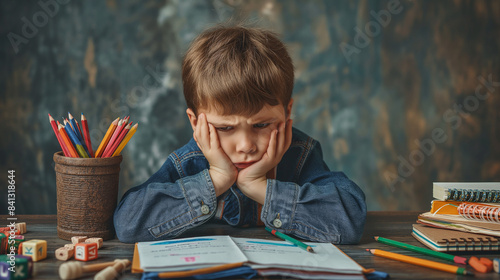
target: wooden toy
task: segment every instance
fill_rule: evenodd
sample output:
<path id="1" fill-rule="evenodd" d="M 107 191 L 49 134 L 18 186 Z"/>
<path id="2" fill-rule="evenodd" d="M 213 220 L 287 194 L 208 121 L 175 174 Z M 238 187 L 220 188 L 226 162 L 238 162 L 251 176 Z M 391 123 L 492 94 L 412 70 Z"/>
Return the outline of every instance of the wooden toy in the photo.
<path id="1" fill-rule="evenodd" d="M 97 259 L 98 255 L 97 243 L 78 243 L 76 244 L 75 245 L 75 260 L 86 261 Z"/>
<path id="2" fill-rule="evenodd" d="M 73 244 L 81 243 L 85 241 L 87 238 L 87 236 L 75 236 L 71 237 L 71 240 Z"/>
<path id="3" fill-rule="evenodd" d="M 19 222 L 21 223 L 16 223 L 15 225 L 16 229 L 20 231 L 20 233 L 18 234 L 23 234 L 27 232 L 27 227 L 25 222 Z"/>
<path id="4" fill-rule="evenodd" d="M 30 240 L 22 243 L 22 255 L 29 256 L 31 257 L 34 262 L 36 262 L 45 259 L 47 255 L 47 242 L 44 240 Z"/>
<path id="5" fill-rule="evenodd" d="M 117 259 L 116 261 L 110 262 L 100 263 L 88 265 L 83 265 L 82 263 L 75 261 L 67 262 L 60 265 L 59 270 L 59 275 L 61 279 L 66 280 L 72 279 L 76 279 L 80 277 L 84 274 L 90 272 L 97 272 L 102 270 L 109 266 L 113 266 L 116 262 L 121 261 L 125 261 Z"/>
<path id="6" fill-rule="evenodd" d="M 0 279 L 27 279 L 31 277 L 32 267 L 32 261 L 30 257 L 23 256 L 19 255 L 13 255 L 12 258 L 8 255 L 0 255 Z M 13 262 L 15 264 L 14 268 L 15 272 L 10 269 Z"/>
<path id="7" fill-rule="evenodd" d="M 60 247 L 62 248 L 58 248 L 55 252 L 56 259 L 64 261 L 66 261 L 73 257 L 74 253 L 74 249 L 72 249 L 65 247 Z"/>
<path id="8" fill-rule="evenodd" d="M 118 260 L 120 261 L 115 261 L 115 265 L 111 266 L 105 268 L 95 275 L 94 280 L 112 280 L 119 277 L 118 276 L 132 263 L 128 260 Z"/>
<path id="9" fill-rule="evenodd" d="M 92 243 L 97 243 L 98 247 L 99 250 L 103 245 L 103 239 L 101 238 L 89 238 L 85 240 L 85 242 Z"/>

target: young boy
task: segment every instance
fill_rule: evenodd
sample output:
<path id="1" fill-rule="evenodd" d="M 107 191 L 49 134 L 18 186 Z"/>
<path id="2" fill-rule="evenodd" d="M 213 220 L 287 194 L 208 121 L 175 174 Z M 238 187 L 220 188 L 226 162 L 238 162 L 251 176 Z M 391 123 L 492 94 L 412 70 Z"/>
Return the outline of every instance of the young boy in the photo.
<path id="1" fill-rule="evenodd" d="M 233 226 L 250 226 L 263 225 L 306 240 L 347 244 L 359 242 L 366 218 L 365 198 L 361 189 L 341 172 L 331 172 L 323 160 L 319 143 L 299 130 L 292 128 L 291 112 L 293 101 L 291 97 L 294 79 L 293 65 L 284 45 L 273 33 L 263 30 L 236 26 L 212 28 L 204 32 L 195 39 L 184 58 L 182 76 L 188 117 L 194 132 L 193 137 L 186 145 L 172 153 L 157 173 L 141 185 L 131 189 L 124 195 L 115 212 L 114 221 L 117 237 L 127 243 L 171 238 L 213 219 L 221 220 Z"/>

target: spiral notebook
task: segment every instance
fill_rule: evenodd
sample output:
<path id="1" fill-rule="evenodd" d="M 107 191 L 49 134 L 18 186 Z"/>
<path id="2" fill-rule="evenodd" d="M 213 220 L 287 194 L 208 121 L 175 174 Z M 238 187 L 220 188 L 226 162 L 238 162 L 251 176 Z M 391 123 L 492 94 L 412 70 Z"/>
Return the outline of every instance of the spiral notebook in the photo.
<path id="1" fill-rule="evenodd" d="M 413 224 L 412 236 L 425 245 L 436 251 L 492 251 L 499 250 L 500 238 L 486 235 L 470 233 L 452 230 L 435 228 L 418 224 Z"/>
<path id="2" fill-rule="evenodd" d="M 473 202 L 500 203 L 500 182 L 433 182 L 433 197 L 436 199 L 443 200 L 464 201 Z"/>
<path id="3" fill-rule="evenodd" d="M 477 220 L 490 222 L 495 223 L 500 223 L 500 203 L 489 203 L 491 204 L 483 203 L 465 202 L 451 201 L 447 201 L 435 200 L 431 202 L 431 208 L 430 213 L 435 214 L 458 215 L 470 220 Z"/>

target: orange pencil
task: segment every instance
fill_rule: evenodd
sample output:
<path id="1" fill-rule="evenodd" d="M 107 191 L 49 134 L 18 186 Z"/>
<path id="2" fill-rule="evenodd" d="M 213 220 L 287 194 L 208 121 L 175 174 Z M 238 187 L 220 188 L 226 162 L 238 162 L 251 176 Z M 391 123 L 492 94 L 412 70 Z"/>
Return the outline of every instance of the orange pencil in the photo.
<path id="1" fill-rule="evenodd" d="M 70 157 L 70 154 L 64 142 L 61 137 L 57 128 L 57 125 L 55 121 L 51 115 L 49 114 L 48 113 L 50 123 L 53 130 L 60 145 L 63 151 L 63 152 L 66 157 Z"/>
<path id="2" fill-rule="evenodd" d="M 77 152 L 65 130 L 63 126 L 63 125 L 58 122 L 58 129 L 61 136 L 61 137 L 66 145 L 71 155 L 71 157 L 79 157 L 78 153 Z"/>
<path id="3" fill-rule="evenodd" d="M 453 265 L 428 260 L 409 256 L 404 255 L 390 252 L 378 249 L 368 249 L 366 250 L 375 255 L 403 262 L 425 267 L 460 275 L 474 275 L 474 273 L 466 270 L 464 268 Z"/>
<path id="4" fill-rule="evenodd" d="M 98 148 L 95 154 L 95 158 L 100 157 L 104 151 L 111 137 L 117 126 L 117 125 L 119 118 L 117 118 L 111 123 L 107 131 Z"/>
<path id="5" fill-rule="evenodd" d="M 115 130 L 105 149 L 104 148 L 103 157 L 107 154 L 113 145 L 115 141 L 119 136 L 121 132 L 123 129 L 125 120 L 120 120 L 118 123 L 118 125 Z"/>
<path id="6" fill-rule="evenodd" d="M 108 151 L 108 152 L 103 155 L 103 157 L 111 157 L 121 142 L 124 138 L 127 133 L 130 129 L 130 124 L 127 124 L 127 125 L 121 132 L 119 136 L 114 142 L 112 146 Z"/>
<path id="7" fill-rule="evenodd" d="M 85 143 L 87 147 L 89 154 L 90 157 L 94 157 L 94 153 L 92 148 L 88 125 L 87 121 L 83 113 L 81 113 L 81 119 L 83 134 Z"/>
<path id="8" fill-rule="evenodd" d="M 136 131 L 138 127 L 138 123 L 131 128 L 125 137 L 112 155 L 113 157 L 119 155 L 125 146 L 132 137 Z"/>

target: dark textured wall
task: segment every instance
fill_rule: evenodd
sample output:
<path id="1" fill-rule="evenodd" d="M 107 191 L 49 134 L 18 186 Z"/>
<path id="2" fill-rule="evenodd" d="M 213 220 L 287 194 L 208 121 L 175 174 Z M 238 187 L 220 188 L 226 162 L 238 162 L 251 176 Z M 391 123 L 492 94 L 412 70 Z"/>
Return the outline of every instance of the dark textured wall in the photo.
<path id="1" fill-rule="evenodd" d="M 244 19 L 252 24 L 277 31 L 288 46 L 296 67 L 295 103 L 293 113 L 294 125 L 321 141 L 326 162 L 332 169 L 342 170 L 365 190 L 369 210 L 429 210 L 433 181 L 500 181 L 500 1 L 242 1 L 237 0 L 191 1 L 144 1 L 134 0 L 112 1 L 69 1 L 65 0 L 17 1 L 0 1 L 0 121 L 1 189 L 0 213 L 7 213 L 7 170 L 16 170 L 16 214 L 56 213 L 56 190 L 52 154 L 60 149 L 48 121 L 47 112 L 59 119 L 69 111 L 78 117 L 82 111 L 88 117 L 95 150 L 112 119 L 129 115 L 134 122 L 140 122 L 139 130 L 124 151 L 120 181 L 120 194 L 145 180 L 159 168 L 169 153 L 187 141 L 193 134 L 186 118 L 180 75 L 182 57 L 192 39 L 204 29 L 220 21 Z"/>

